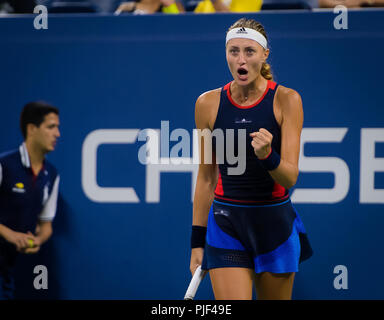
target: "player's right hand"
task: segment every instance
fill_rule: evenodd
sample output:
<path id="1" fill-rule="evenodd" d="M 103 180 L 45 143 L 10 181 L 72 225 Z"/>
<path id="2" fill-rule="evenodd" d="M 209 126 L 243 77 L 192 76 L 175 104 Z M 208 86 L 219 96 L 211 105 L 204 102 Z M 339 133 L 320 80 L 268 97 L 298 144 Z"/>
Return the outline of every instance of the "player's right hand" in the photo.
<path id="1" fill-rule="evenodd" d="M 193 277 L 197 267 L 202 264 L 203 256 L 204 252 L 204 248 L 193 248 L 191 252 L 190 269 Z"/>

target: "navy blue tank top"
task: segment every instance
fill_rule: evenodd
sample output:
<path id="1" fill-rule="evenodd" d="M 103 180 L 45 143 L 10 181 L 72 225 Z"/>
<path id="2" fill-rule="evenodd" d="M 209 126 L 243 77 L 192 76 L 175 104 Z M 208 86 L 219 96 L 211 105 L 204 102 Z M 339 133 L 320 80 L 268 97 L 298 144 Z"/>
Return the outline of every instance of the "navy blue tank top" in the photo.
<path id="1" fill-rule="evenodd" d="M 280 127 L 275 118 L 273 110 L 273 102 L 277 87 L 275 82 L 268 80 L 267 88 L 261 98 L 255 104 L 248 106 L 240 106 L 233 101 L 230 91 L 230 82 L 221 89 L 220 103 L 215 123 L 213 130 L 220 129 L 225 132 L 226 129 L 234 129 L 234 155 L 241 157 L 238 153 L 238 133 L 237 129 L 246 129 L 245 140 L 246 138 L 245 170 L 243 174 L 238 175 L 228 174 L 228 168 L 239 166 L 237 164 L 229 164 L 226 156 L 218 163 L 219 171 L 219 177 L 215 192 L 215 200 L 241 204 L 255 204 L 280 202 L 289 198 L 289 191 L 274 181 L 266 169 L 262 167 L 259 160 L 255 154 L 251 143 L 252 139 L 249 134 L 257 131 L 261 128 L 266 128 L 273 136 L 272 147 L 279 155 L 281 146 L 281 134 Z M 226 135 L 224 134 L 223 148 L 226 149 L 228 145 Z M 218 141 L 213 138 L 213 147 L 217 148 Z"/>

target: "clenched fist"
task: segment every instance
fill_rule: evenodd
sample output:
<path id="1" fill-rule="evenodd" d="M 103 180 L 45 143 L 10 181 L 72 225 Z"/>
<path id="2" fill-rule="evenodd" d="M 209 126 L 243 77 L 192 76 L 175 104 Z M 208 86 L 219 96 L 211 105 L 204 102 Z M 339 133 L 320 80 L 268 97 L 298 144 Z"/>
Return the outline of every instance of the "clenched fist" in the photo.
<path id="1" fill-rule="evenodd" d="M 256 132 L 251 133 L 250 136 L 253 138 L 251 143 L 253 148 L 256 155 L 259 159 L 263 159 L 267 157 L 270 153 L 271 151 L 271 147 L 273 136 L 269 131 L 263 128 L 260 128 L 260 130 Z"/>

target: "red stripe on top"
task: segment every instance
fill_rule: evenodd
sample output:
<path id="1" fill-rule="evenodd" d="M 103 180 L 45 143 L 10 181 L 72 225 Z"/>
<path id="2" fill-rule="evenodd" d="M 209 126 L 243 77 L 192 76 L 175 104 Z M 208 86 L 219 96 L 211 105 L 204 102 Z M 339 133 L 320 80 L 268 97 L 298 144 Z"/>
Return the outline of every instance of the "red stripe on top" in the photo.
<path id="1" fill-rule="evenodd" d="M 224 194 L 223 186 L 222 181 L 221 175 L 219 172 L 219 176 L 217 184 L 215 191 L 215 194 L 218 195 L 223 196 Z"/>
<path id="2" fill-rule="evenodd" d="M 229 83 L 224 86 L 224 89 L 225 91 L 226 89 L 228 98 L 233 105 L 238 108 L 243 109 L 248 109 L 254 107 L 260 103 L 262 101 L 269 90 L 270 89 L 274 90 L 276 86 L 276 82 L 270 81 L 272 80 L 267 80 L 267 85 L 266 89 L 263 94 L 254 104 L 247 106 L 242 106 L 238 104 L 232 99 L 230 91 L 230 85 L 233 81 Z"/>
<path id="3" fill-rule="evenodd" d="M 284 196 L 286 191 L 286 189 L 282 186 L 275 182 L 274 187 L 272 193 L 272 197 L 275 198 L 280 198 Z"/>

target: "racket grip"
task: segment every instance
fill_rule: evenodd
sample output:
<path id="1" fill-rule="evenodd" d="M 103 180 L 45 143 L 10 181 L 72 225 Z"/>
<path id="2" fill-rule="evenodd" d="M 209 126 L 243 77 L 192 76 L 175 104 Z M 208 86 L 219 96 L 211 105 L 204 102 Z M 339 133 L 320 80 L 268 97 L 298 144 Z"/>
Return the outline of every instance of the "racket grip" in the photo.
<path id="1" fill-rule="evenodd" d="M 185 295 L 184 300 L 193 300 L 200 284 L 205 275 L 206 275 L 207 271 L 201 269 L 201 266 L 198 266 L 195 272 L 189 285 Z"/>

